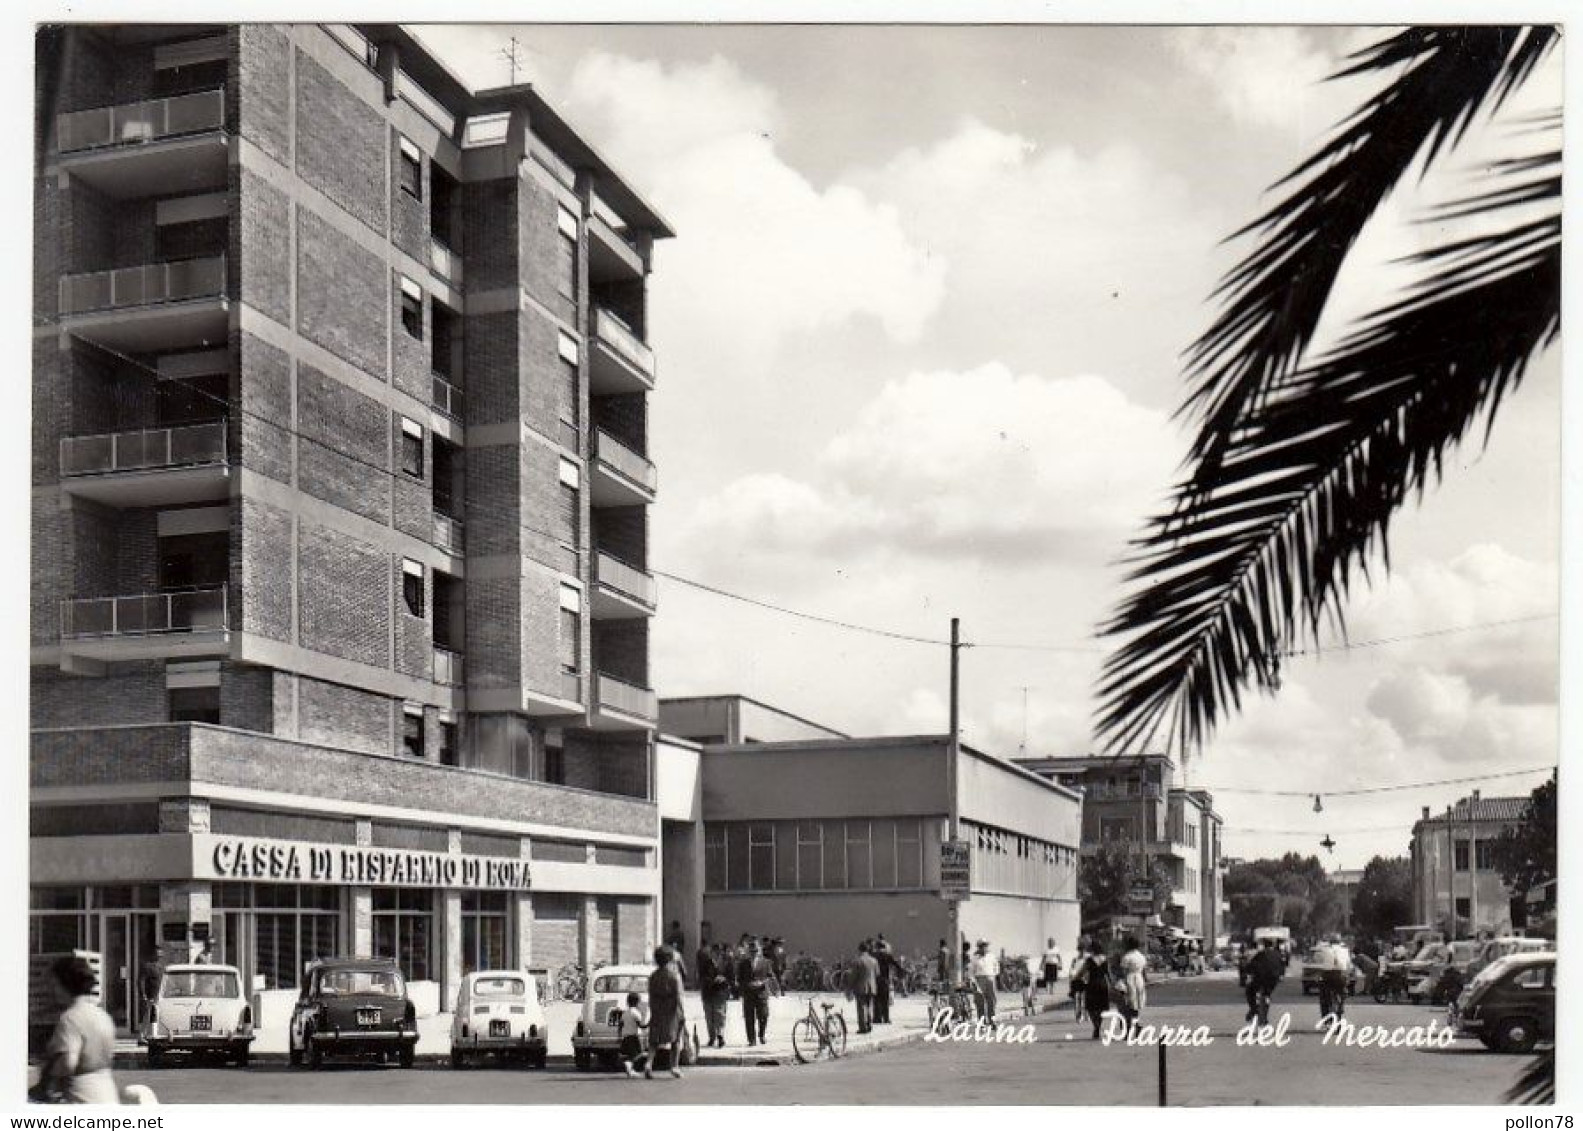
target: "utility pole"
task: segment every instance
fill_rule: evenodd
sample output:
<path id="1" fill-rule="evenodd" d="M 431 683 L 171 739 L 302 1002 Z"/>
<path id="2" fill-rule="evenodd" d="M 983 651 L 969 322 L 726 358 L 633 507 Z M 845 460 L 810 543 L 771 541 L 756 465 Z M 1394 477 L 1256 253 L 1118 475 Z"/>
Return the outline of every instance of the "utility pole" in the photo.
<path id="1" fill-rule="evenodd" d="M 960 649 L 959 618 L 953 617 L 950 623 L 949 703 L 949 726 L 946 753 L 948 820 L 948 839 L 953 842 L 959 840 L 960 824 L 958 785 L 959 736 L 959 653 Z M 964 973 L 960 968 L 960 957 L 959 901 L 952 899 L 948 904 L 950 985 L 960 985 Z"/>

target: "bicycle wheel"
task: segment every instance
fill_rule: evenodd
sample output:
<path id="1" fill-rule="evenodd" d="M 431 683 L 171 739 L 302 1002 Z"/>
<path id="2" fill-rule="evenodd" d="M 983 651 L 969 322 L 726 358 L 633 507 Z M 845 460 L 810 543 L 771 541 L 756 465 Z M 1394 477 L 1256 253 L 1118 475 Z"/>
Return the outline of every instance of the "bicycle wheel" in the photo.
<path id="1" fill-rule="evenodd" d="M 849 971 L 843 968 L 833 972 L 830 979 L 831 983 L 830 987 L 834 992 L 845 993 L 849 979 Z"/>
<path id="2" fill-rule="evenodd" d="M 845 1019 L 843 1014 L 836 1012 L 828 1015 L 827 1020 L 826 1032 L 829 1049 L 833 1058 L 839 1058 L 846 1052 L 847 1042 L 847 1032 Z"/>
<path id="3" fill-rule="evenodd" d="M 820 1045 L 818 1030 L 809 1018 L 805 1017 L 795 1023 L 792 1033 L 792 1041 L 794 1054 L 798 1063 L 808 1063 L 817 1058 Z"/>

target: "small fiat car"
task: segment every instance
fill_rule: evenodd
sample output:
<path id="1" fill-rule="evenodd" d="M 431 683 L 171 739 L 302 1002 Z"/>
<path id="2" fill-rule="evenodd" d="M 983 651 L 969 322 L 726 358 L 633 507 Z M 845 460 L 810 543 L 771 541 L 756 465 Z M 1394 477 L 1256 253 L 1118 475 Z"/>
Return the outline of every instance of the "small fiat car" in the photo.
<path id="1" fill-rule="evenodd" d="M 393 960 L 374 958 L 337 958 L 311 962 L 289 1028 L 289 1063 L 319 1068 L 327 1056 L 356 1056 L 397 1061 L 403 1068 L 412 1066 L 418 1035 L 414 1006 L 408 997 L 403 976 Z"/>
<path id="2" fill-rule="evenodd" d="M 549 1030 L 539 998 L 537 983 L 532 976 L 519 971 L 479 971 L 466 974 L 459 988 L 453 1014 L 450 1059 L 452 1067 L 459 1068 L 492 1054 L 539 1068 L 546 1066 Z"/>
<path id="3" fill-rule="evenodd" d="M 1486 1048 L 1507 1053 L 1529 1052 L 1537 1042 L 1555 1040 L 1555 978 L 1556 954 L 1552 952 L 1514 954 L 1498 959 L 1479 973 L 1464 992 L 1455 1009 L 1456 1026 L 1461 1034 L 1476 1037 Z"/>
<path id="4" fill-rule="evenodd" d="M 632 964 L 597 967 L 589 983 L 581 1016 L 574 1029 L 572 1040 L 575 1064 L 580 1069 L 588 1069 L 596 1056 L 606 1065 L 614 1065 L 619 1055 L 621 1014 L 625 1010 L 627 994 L 635 991 L 646 1004 L 648 997 L 648 982 L 652 966 Z"/>
<path id="5" fill-rule="evenodd" d="M 158 1067 L 168 1052 L 207 1053 L 229 1058 L 242 1067 L 247 1064 L 254 1036 L 252 1011 L 238 969 L 222 965 L 174 965 L 164 971 L 152 1009 L 152 1015 L 141 1028 L 139 1038 L 146 1047 L 149 1067 Z"/>

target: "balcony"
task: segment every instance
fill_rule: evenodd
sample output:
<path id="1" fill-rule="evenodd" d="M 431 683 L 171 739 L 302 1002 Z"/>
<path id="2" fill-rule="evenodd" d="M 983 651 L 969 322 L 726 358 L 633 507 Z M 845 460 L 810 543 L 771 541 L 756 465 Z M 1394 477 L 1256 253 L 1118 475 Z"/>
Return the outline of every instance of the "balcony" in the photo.
<path id="1" fill-rule="evenodd" d="M 124 199 L 187 193 L 223 188 L 227 185 L 228 141 L 224 132 L 225 90 L 215 90 L 61 114 L 55 119 L 59 165 L 77 179 L 112 197 Z"/>
<path id="2" fill-rule="evenodd" d="M 591 724 L 594 728 L 610 730 L 650 729 L 657 718 L 657 696 L 652 690 L 604 673 L 597 673 L 597 695 Z"/>
<path id="3" fill-rule="evenodd" d="M 181 347 L 225 343 L 228 333 L 225 256 L 215 256 L 63 276 L 60 281 L 59 308 L 64 329 L 77 336 L 116 350 L 135 353 L 171 350 Z"/>
<path id="4" fill-rule="evenodd" d="M 590 352 L 590 392 L 595 395 L 645 392 L 653 390 L 655 378 L 655 362 L 653 351 L 619 318 L 608 310 L 595 308 L 593 346 Z"/>
<path id="5" fill-rule="evenodd" d="M 143 507 L 225 500 L 229 495 L 230 481 L 226 445 L 226 421 L 221 421 L 107 434 L 63 438 L 60 443 L 60 472 L 64 491 L 113 507 Z"/>
<path id="6" fill-rule="evenodd" d="M 463 421 L 464 398 L 462 390 L 451 384 L 445 377 L 438 373 L 432 373 L 431 378 L 431 404 L 436 410 L 458 422 Z"/>
<path id="7" fill-rule="evenodd" d="M 463 274 L 462 257 L 439 239 L 431 237 L 429 255 L 429 265 L 432 273 L 447 282 L 454 288 L 461 289 L 463 282 Z"/>
<path id="8" fill-rule="evenodd" d="M 592 603 L 592 616 L 596 619 L 628 619 L 653 615 L 656 607 L 655 581 L 651 574 L 602 552 L 596 555 L 595 564 L 596 585 Z"/>
<path id="9" fill-rule="evenodd" d="M 1085 801 L 1120 802 L 1159 801 L 1162 797 L 1162 790 L 1158 784 L 1150 783 L 1142 786 L 1141 795 L 1136 785 L 1130 791 L 1124 787 L 1112 787 L 1101 784 L 1084 786 Z"/>
<path id="10" fill-rule="evenodd" d="M 657 481 L 657 473 L 653 463 L 602 429 L 596 431 L 594 437 L 594 474 L 591 480 L 591 503 L 595 506 L 624 506 L 654 503 Z"/>
<path id="11" fill-rule="evenodd" d="M 461 521 L 436 510 L 434 517 L 434 545 L 452 555 L 460 555 L 464 548 L 464 527 Z"/>
<path id="12" fill-rule="evenodd" d="M 225 655 L 229 648 L 226 587 L 222 586 L 190 590 L 98 598 L 69 599 L 61 603 L 61 644 L 63 653 L 94 660 L 117 661 Z"/>
<path id="13" fill-rule="evenodd" d="M 436 645 L 433 650 L 433 681 L 443 686 L 459 687 L 465 684 L 464 658 L 461 653 Z"/>
<path id="14" fill-rule="evenodd" d="M 588 243 L 588 271 L 590 285 L 611 281 L 641 280 L 646 272 L 645 259 L 627 225 L 602 199 L 595 195 L 591 201 L 591 213 L 587 221 Z"/>

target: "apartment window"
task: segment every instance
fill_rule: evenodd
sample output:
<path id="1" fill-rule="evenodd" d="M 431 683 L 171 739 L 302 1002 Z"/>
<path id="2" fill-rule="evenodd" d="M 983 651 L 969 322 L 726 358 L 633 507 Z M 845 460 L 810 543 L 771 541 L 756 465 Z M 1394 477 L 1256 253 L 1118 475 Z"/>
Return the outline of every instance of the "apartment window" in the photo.
<path id="1" fill-rule="evenodd" d="M 565 767 L 564 750 L 561 745 L 548 745 L 544 746 L 544 766 L 543 781 L 554 784 L 565 784 Z"/>
<path id="2" fill-rule="evenodd" d="M 401 322 L 408 335 L 419 341 L 423 341 L 423 291 L 417 283 L 402 275 L 400 279 L 401 299 Z"/>
<path id="3" fill-rule="evenodd" d="M 401 469 L 406 475 L 422 480 L 424 473 L 424 431 L 422 426 L 406 417 L 401 417 Z"/>
<path id="4" fill-rule="evenodd" d="M 1476 842 L 1475 851 L 1475 861 L 1476 869 L 1480 871 L 1490 871 L 1495 869 L 1493 850 L 1494 842 L 1490 840 L 1481 840 Z"/>
<path id="5" fill-rule="evenodd" d="M 1468 897 L 1459 897 L 1454 900 L 1455 916 L 1460 919 L 1471 919 L 1471 899 Z"/>
<path id="6" fill-rule="evenodd" d="M 580 392 L 578 367 L 576 363 L 562 358 L 561 363 L 562 370 L 561 393 L 559 408 L 559 419 L 563 425 L 570 429 L 574 448 L 579 425 L 579 414 Z"/>
<path id="7" fill-rule="evenodd" d="M 562 541 L 574 547 L 579 544 L 579 500 L 580 472 L 576 463 L 562 459 L 560 463 L 560 474 L 559 517 L 561 525 Z"/>
<path id="8" fill-rule="evenodd" d="M 1469 871 L 1470 843 L 1467 839 L 1456 839 L 1454 843 L 1454 867 L 1456 871 Z"/>
<path id="9" fill-rule="evenodd" d="M 422 707 L 404 707 L 403 716 L 402 745 L 404 753 L 410 757 L 421 759 L 425 757 L 424 729 L 424 720 Z"/>
<path id="10" fill-rule="evenodd" d="M 421 152 L 416 145 L 403 137 L 400 141 L 399 168 L 399 182 L 402 190 L 420 202 L 423 198 L 422 183 L 422 161 Z"/>
<path id="11" fill-rule="evenodd" d="M 423 564 L 410 559 L 403 559 L 403 599 L 408 613 L 419 618 L 425 616 L 425 578 Z"/>
<path id="12" fill-rule="evenodd" d="M 169 719 L 173 722 L 192 722 L 220 724 L 220 688 L 214 687 L 171 688 L 168 693 Z"/>
<path id="13" fill-rule="evenodd" d="M 573 301 L 577 300 L 579 279 L 578 266 L 578 223 L 575 215 L 562 206 L 559 210 L 558 271 L 559 289 L 563 296 Z"/>
<path id="14" fill-rule="evenodd" d="M 562 667 L 565 672 L 574 673 L 580 671 L 581 592 L 575 587 L 562 585 L 560 592 L 560 621 L 559 642 Z"/>
<path id="15" fill-rule="evenodd" d="M 1124 841 L 1134 839 L 1135 823 L 1132 818 L 1107 818 L 1102 817 L 1099 822 L 1100 836 L 1101 841 Z"/>
<path id="16" fill-rule="evenodd" d="M 439 743 L 438 756 L 441 764 L 449 766 L 459 766 L 458 726 L 456 722 L 442 719 L 439 724 Z"/>

